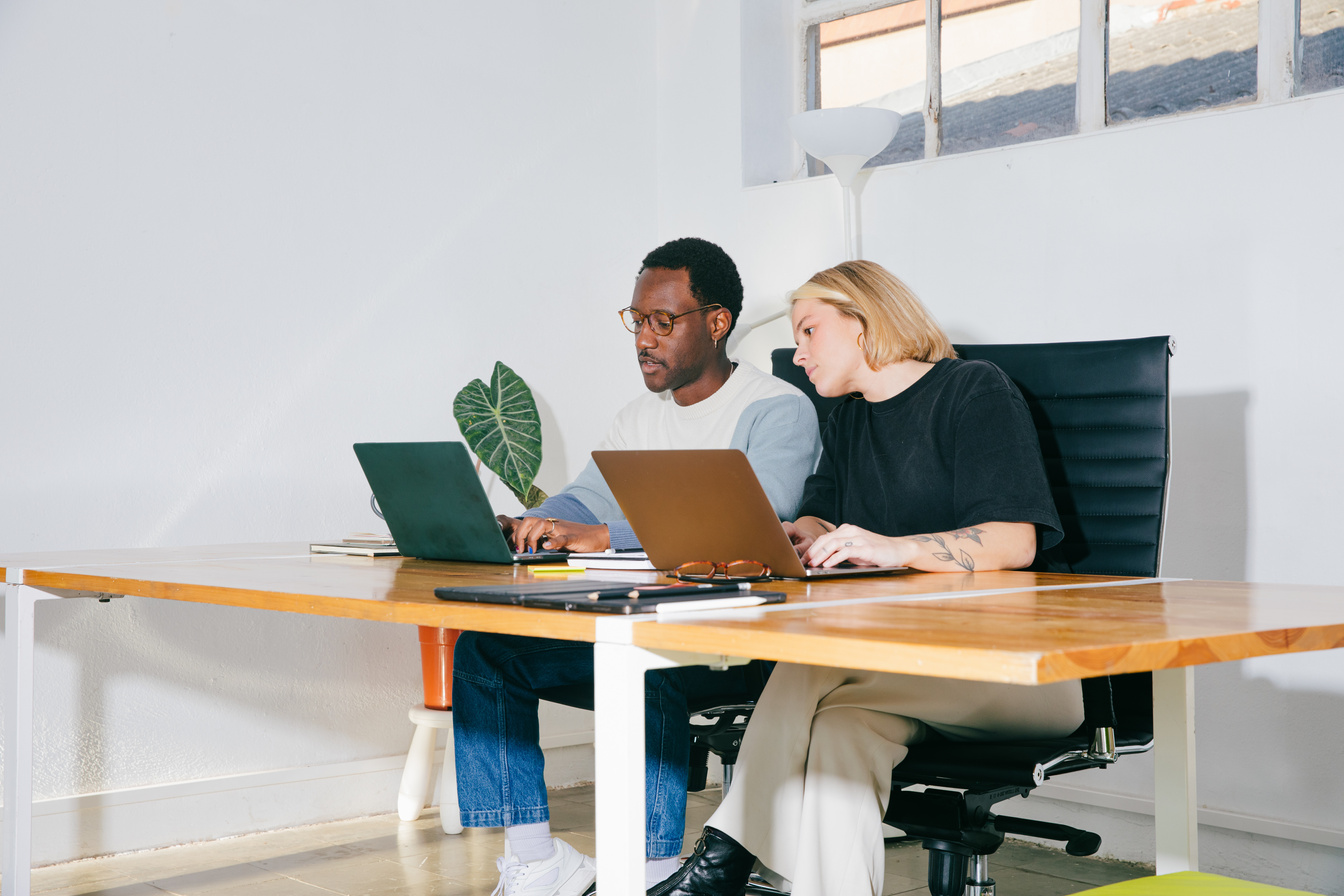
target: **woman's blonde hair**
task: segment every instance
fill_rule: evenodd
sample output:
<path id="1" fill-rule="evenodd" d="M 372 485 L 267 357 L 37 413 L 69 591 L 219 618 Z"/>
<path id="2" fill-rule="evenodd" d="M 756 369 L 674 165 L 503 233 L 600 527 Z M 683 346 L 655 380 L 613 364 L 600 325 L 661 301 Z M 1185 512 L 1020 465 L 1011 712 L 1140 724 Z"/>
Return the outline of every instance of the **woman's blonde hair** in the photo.
<path id="1" fill-rule="evenodd" d="M 932 362 L 956 356 L 949 339 L 919 299 L 907 285 L 880 265 L 869 261 L 857 260 L 846 262 L 817 273 L 790 296 L 791 304 L 803 299 L 816 299 L 834 307 L 843 314 L 859 321 L 862 326 L 861 346 L 868 366 L 874 370 L 905 360 Z"/>

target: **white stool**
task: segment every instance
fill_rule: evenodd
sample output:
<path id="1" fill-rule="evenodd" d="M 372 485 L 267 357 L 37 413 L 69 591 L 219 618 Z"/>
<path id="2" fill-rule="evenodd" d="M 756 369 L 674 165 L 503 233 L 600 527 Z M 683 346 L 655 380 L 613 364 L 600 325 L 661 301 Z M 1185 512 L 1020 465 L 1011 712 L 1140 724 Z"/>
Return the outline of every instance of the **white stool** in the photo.
<path id="1" fill-rule="evenodd" d="M 432 770 L 436 745 L 436 730 L 446 730 L 446 741 L 442 771 L 439 778 L 441 824 L 445 834 L 458 834 L 463 830 L 460 820 L 456 781 L 451 710 L 433 710 L 417 704 L 409 710 L 409 720 L 416 725 L 399 788 L 397 806 L 400 819 L 406 821 L 416 820 L 430 801 L 431 796 Z"/>

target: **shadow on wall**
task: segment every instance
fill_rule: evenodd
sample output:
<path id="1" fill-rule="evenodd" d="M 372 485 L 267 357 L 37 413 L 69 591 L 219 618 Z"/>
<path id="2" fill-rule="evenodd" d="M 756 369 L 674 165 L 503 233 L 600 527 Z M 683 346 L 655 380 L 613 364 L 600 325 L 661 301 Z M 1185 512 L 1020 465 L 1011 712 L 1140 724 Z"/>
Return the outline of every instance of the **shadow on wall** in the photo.
<path id="1" fill-rule="evenodd" d="M 1245 579 L 1248 529 L 1248 482 L 1246 434 L 1247 391 L 1196 396 L 1172 396 L 1171 472 L 1162 574 L 1171 576 L 1240 581 Z"/>
<path id="2" fill-rule="evenodd" d="M 1344 798 L 1344 777 L 1325 771 L 1337 765 L 1337 745 L 1344 734 L 1344 675 L 1322 676 L 1319 672 L 1339 662 L 1336 658 L 1315 653 L 1200 666 L 1196 672 L 1200 799 L 1209 808 L 1261 819 L 1282 819 L 1305 829 L 1272 828 L 1261 834 L 1239 833 L 1229 842 L 1213 837 L 1212 843 L 1226 842 L 1222 850 L 1206 852 L 1201 842 L 1201 864 L 1206 870 L 1324 894 L 1344 894 L 1344 852 L 1337 845 L 1344 830 L 1338 808 Z"/>

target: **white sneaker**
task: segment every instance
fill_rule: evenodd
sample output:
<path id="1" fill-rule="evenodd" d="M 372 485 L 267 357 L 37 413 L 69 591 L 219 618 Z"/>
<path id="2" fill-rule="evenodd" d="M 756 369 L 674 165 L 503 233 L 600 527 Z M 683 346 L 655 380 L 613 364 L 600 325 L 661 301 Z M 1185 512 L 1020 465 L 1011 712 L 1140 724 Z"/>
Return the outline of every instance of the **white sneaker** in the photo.
<path id="1" fill-rule="evenodd" d="M 554 851 L 551 857 L 531 863 L 524 863 L 511 855 L 497 859 L 497 868 L 501 874 L 500 881 L 490 896 L 582 896 L 594 882 L 596 875 L 595 863 L 591 858 L 578 852 L 566 842 L 553 838 Z"/>

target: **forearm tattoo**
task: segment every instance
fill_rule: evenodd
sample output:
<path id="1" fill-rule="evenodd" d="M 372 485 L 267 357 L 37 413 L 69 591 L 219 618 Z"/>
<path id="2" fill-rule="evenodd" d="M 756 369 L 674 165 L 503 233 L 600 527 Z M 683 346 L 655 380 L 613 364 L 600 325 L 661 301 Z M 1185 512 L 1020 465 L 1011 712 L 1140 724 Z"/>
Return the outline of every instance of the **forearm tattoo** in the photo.
<path id="1" fill-rule="evenodd" d="M 951 562 L 968 571 L 974 571 L 975 567 L 974 558 L 964 550 L 958 549 L 958 556 L 954 556 L 951 549 L 940 534 L 911 536 L 917 541 L 926 543 L 933 542 L 942 548 L 942 552 L 934 552 L 933 557 L 938 560 L 946 562 Z M 969 539 L 977 544 L 984 545 L 979 536 L 984 530 L 974 527 L 969 527 L 956 530 L 949 533 L 954 540 Z"/>

